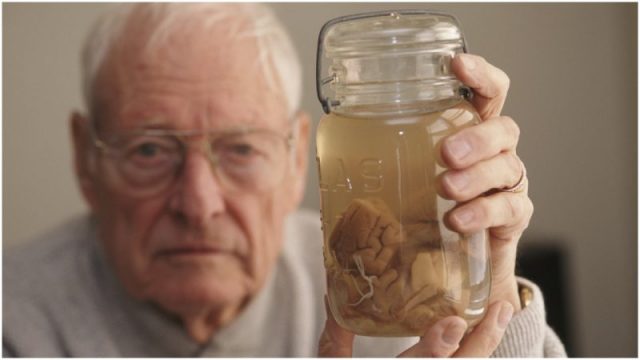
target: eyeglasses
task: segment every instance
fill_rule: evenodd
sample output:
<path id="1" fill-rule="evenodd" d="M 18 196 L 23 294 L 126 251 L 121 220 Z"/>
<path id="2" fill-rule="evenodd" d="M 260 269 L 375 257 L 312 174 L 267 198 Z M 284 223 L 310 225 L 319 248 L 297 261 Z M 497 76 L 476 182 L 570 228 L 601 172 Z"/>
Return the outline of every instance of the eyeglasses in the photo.
<path id="1" fill-rule="evenodd" d="M 188 150 L 196 145 L 208 159 L 213 172 L 224 188 L 234 191 L 264 192 L 272 189 L 284 180 L 289 160 L 288 154 L 293 145 L 293 134 L 286 136 L 272 130 L 262 129 L 251 129 L 227 132 L 147 130 L 114 136 L 106 140 L 99 139 L 92 125 L 91 134 L 94 145 L 106 155 L 115 160 L 115 167 L 123 183 L 136 196 L 152 196 L 170 188 L 183 169 Z"/>

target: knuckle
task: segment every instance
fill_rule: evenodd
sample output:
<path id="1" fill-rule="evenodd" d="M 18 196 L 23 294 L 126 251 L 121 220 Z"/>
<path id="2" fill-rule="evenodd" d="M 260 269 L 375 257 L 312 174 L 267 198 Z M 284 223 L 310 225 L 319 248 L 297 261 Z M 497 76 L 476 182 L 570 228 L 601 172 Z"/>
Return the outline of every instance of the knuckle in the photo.
<path id="1" fill-rule="evenodd" d="M 517 219 L 523 216 L 524 212 L 524 207 L 520 197 L 515 194 L 504 194 L 507 195 L 503 197 L 505 200 L 505 216 L 510 219 Z"/>
<path id="2" fill-rule="evenodd" d="M 527 199 L 526 203 L 527 205 L 529 217 L 531 218 L 534 213 L 535 209 L 535 207 L 532 201 L 529 197 L 525 198 Z"/>
<path id="3" fill-rule="evenodd" d="M 502 84 L 503 87 L 505 92 L 509 89 L 511 81 L 510 78 L 504 71 L 500 70 L 501 75 L 500 76 Z"/>
<path id="4" fill-rule="evenodd" d="M 516 143 L 520 136 L 520 132 L 521 132 L 520 128 L 513 118 L 512 118 L 508 116 L 502 116 L 501 119 L 502 119 L 501 123 L 503 126 L 505 132 L 510 138 L 514 140 L 514 143 Z"/>
<path id="5" fill-rule="evenodd" d="M 490 63 L 483 58 L 482 57 L 482 62 L 487 72 L 491 74 L 490 76 L 492 80 L 494 89 L 496 95 L 501 97 L 506 98 L 507 93 L 510 86 L 511 81 L 508 75 L 501 69 Z"/>
<path id="6" fill-rule="evenodd" d="M 481 223 L 485 223 L 490 216 L 492 212 L 492 201 L 488 198 L 484 197 L 480 197 L 474 201 L 475 205 L 475 215 Z"/>
<path id="7" fill-rule="evenodd" d="M 472 55 L 476 57 L 477 61 L 483 65 L 483 66 L 487 66 L 489 64 L 487 60 L 483 56 L 479 55 Z"/>
<path id="8" fill-rule="evenodd" d="M 516 184 L 520 179 L 523 174 L 523 171 L 520 159 L 515 153 L 510 152 L 503 155 L 503 160 L 507 169 L 509 170 L 505 180 L 506 182 L 505 186 L 512 186 Z"/>
<path id="9" fill-rule="evenodd" d="M 504 176 L 496 176 L 496 174 L 501 174 L 505 172 L 500 158 L 498 158 L 491 161 L 488 161 L 484 164 L 476 166 L 474 170 L 476 173 L 473 184 L 479 194 L 501 187 L 502 184 L 496 182 L 504 182 Z"/>
<path id="10" fill-rule="evenodd" d="M 529 225 L 531 217 L 532 218 L 534 211 L 534 207 L 533 203 L 529 197 L 526 197 L 526 200 L 524 201 L 525 215 L 524 222 L 524 226 L 525 230 Z"/>

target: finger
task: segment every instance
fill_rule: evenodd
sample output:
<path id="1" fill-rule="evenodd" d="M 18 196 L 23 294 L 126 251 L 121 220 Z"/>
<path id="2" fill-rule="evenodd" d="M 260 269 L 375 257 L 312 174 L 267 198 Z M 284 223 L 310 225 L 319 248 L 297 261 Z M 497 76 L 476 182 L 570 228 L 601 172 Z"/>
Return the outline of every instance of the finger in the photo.
<path id="1" fill-rule="evenodd" d="M 355 335 L 339 326 L 335 320 L 329 307 L 327 298 L 325 295 L 325 309 L 327 314 L 327 318 L 324 329 L 319 340 L 318 355 L 320 357 L 351 357 L 354 338 Z"/>
<path id="2" fill-rule="evenodd" d="M 489 357 L 495 350 L 498 346 L 511 319 L 513 314 L 513 307 L 509 302 L 501 301 L 493 304 L 489 309 L 486 315 L 482 320 L 466 337 L 462 342 L 459 349 L 455 354 L 455 357 Z"/>
<path id="3" fill-rule="evenodd" d="M 503 152 L 493 158 L 479 162 L 463 170 L 449 170 L 444 172 L 440 175 L 437 188 L 438 192 L 442 197 L 460 202 L 467 201 L 487 192 L 492 189 L 502 189 L 511 187 L 519 181 L 524 173 L 524 168 L 522 163 L 515 153 L 511 152 Z"/>
<path id="4" fill-rule="evenodd" d="M 529 197 L 524 193 L 498 192 L 490 196 L 477 198 L 467 203 L 461 205 L 453 209 L 445 216 L 445 220 L 449 228 L 454 231 L 465 234 L 470 234 L 482 230 L 491 228 L 492 234 L 504 239 L 510 239 L 519 234 L 526 228 L 533 213 L 533 205 Z"/>
<path id="5" fill-rule="evenodd" d="M 451 66 L 454 73 L 464 84 L 472 88 L 474 92 L 474 96 L 472 102 L 483 120 L 500 114 L 505 102 L 510 83 L 509 77 L 500 69 L 490 64 L 483 58 L 477 55 L 465 54 L 458 54 L 452 61 Z"/>
<path id="6" fill-rule="evenodd" d="M 455 169 L 461 169 L 482 160 L 488 159 L 504 151 L 515 151 L 519 140 L 520 130 L 518 126 L 514 120 L 506 116 L 490 118 L 481 124 L 462 129 L 443 140 L 440 153 L 442 160 L 444 166 Z"/>
<path id="7" fill-rule="evenodd" d="M 398 357 L 451 357 L 459 347 L 459 344 L 467 328 L 467 324 L 462 318 L 455 316 L 450 316 L 439 321 L 426 332 L 419 342 L 402 353 Z"/>

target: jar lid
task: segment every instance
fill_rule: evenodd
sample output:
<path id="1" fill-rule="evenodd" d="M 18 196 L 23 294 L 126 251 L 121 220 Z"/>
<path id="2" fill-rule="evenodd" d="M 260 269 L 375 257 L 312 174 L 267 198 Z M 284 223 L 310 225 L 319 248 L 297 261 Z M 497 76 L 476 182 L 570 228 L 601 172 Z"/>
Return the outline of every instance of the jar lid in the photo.
<path id="1" fill-rule="evenodd" d="M 456 19 L 450 15 L 420 11 L 389 11 L 391 12 L 363 14 L 355 18 L 346 17 L 335 19 L 334 25 L 330 26 L 325 34 L 324 49 L 328 57 L 339 56 L 353 56 L 362 55 L 371 51 L 390 51 L 395 52 L 417 50 L 427 50 L 444 42 L 451 43 L 460 46 L 464 46 L 464 42 L 462 32 Z"/>
<path id="2" fill-rule="evenodd" d="M 457 19 L 452 15 L 421 10 L 399 10 L 359 14 L 336 18 L 326 23 L 319 34 L 316 70 L 316 85 L 319 99 L 326 113 L 336 110 L 380 104 L 409 107 L 418 102 L 427 103 L 471 94 L 457 79 L 450 69 L 450 62 L 456 53 L 467 52 L 463 33 Z M 325 87 L 328 93 L 324 94 Z"/>

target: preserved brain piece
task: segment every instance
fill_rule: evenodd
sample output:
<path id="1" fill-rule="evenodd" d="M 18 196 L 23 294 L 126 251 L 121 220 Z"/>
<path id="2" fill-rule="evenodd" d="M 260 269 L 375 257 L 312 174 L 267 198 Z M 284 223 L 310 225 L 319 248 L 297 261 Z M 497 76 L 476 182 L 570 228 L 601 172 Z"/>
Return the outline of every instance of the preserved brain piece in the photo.
<path id="1" fill-rule="evenodd" d="M 390 328 L 403 325 L 407 328 L 401 331 L 421 334 L 427 325 L 447 316 L 459 313 L 452 303 L 446 300 L 446 274 L 437 223 L 429 221 L 402 226 L 384 202 L 376 198 L 359 199 L 352 201 L 336 224 L 329 240 L 330 254 L 326 265 L 329 282 L 333 284 L 333 296 L 340 298 L 338 311 L 345 321 L 353 320 L 369 322 L 373 334 L 378 329 L 385 329 L 386 334 Z"/>

